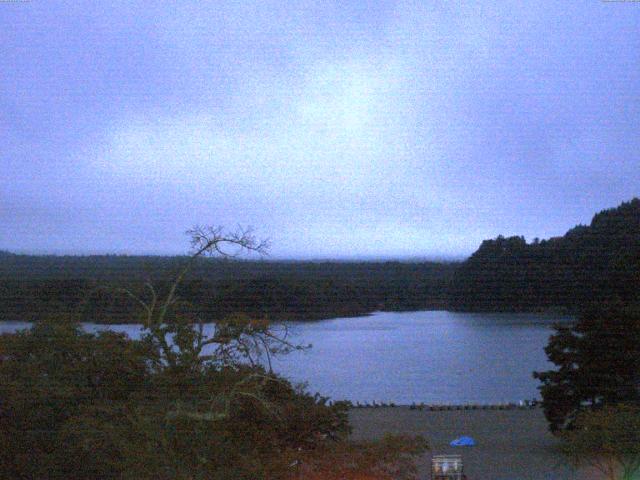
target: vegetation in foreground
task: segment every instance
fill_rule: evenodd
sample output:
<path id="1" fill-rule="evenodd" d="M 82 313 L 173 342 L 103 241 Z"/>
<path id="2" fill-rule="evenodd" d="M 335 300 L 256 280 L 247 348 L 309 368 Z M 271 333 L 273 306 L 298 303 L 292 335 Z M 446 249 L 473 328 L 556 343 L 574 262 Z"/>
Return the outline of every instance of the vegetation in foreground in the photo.
<path id="1" fill-rule="evenodd" d="M 608 480 L 631 480 L 640 474 L 640 312 L 632 306 L 617 304 L 597 304 L 585 309 L 573 326 L 558 325 L 546 348 L 547 357 L 558 368 L 544 372 L 535 372 L 534 377 L 540 380 L 544 412 L 551 430 L 562 440 L 561 451 L 571 463 L 577 466 L 590 466 L 602 472 Z"/>
<path id="2" fill-rule="evenodd" d="M 217 324 L 212 335 L 205 336 L 200 319 L 183 312 L 176 291 L 191 265 L 184 266 L 167 292 L 160 295 L 150 283 L 145 297 L 125 292 L 138 302 L 144 333 L 138 342 L 113 332 L 84 333 L 76 322 L 58 318 L 36 323 L 32 329 L 0 336 L 0 478 L 77 479 L 315 479 L 411 479 L 416 474 L 412 459 L 427 447 L 421 438 L 388 437 L 378 442 L 350 442 L 346 402 L 329 403 L 326 398 L 310 394 L 274 374 L 268 367 L 270 355 L 284 354 L 298 347 L 275 335 L 266 322 L 236 314 Z M 262 247 L 246 234 L 226 236 L 218 230 L 200 230 L 192 232 L 195 251 L 190 261 L 229 244 L 258 252 Z"/>
<path id="3" fill-rule="evenodd" d="M 614 406 L 608 405 L 596 411 L 582 412 L 577 416 L 573 428 L 564 432 L 560 435 L 563 441 L 561 448 L 562 453 L 576 466 L 587 466 L 595 468 L 605 475 L 606 480 L 632 480 L 637 479 L 640 472 L 640 406 L 620 404 Z"/>
<path id="4" fill-rule="evenodd" d="M 541 381 L 540 391 L 543 399 L 543 406 L 551 431 L 556 432 L 573 428 L 580 413 L 599 410 L 604 407 L 621 404 L 640 405 L 640 312 L 633 308 L 621 305 L 594 305 L 584 311 L 573 325 L 558 325 L 545 350 L 549 359 L 558 368 L 544 372 L 535 372 L 533 376 Z"/>

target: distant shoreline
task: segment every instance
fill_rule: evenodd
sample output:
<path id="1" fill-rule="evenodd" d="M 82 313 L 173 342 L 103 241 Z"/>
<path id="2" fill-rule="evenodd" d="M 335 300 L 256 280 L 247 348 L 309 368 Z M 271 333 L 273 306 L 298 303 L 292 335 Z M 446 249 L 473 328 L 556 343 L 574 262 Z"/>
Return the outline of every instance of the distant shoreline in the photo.
<path id="1" fill-rule="evenodd" d="M 284 318 L 268 319 L 274 323 L 298 323 L 319 322 L 347 318 L 356 318 L 369 317 L 379 313 L 405 313 L 430 312 L 439 311 L 457 313 L 484 314 L 541 315 L 573 317 L 573 314 L 565 311 L 552 309 L 537 311 L 476 311 L 456 310 L 444 308 L 420 308 L 422 309 L 402 310 L 374 310 L 362 313 L 343 314 L 325 317 L 312 317 L 303 319 L 297 318 Z M 129 322 L 115 321 L 91 321 L 83 320 L 79 322 L 85 324 L 103 326 L 125 326 L 141 324 L 140 320 L 136 320 Z M 0 313 L 0 324 L 12 323 L 31 324 L 39 320 L 17 320 L 14 318 L 2 318 Z M 206 320 L 204 324 L 215 323 L 219 320 Z"/>

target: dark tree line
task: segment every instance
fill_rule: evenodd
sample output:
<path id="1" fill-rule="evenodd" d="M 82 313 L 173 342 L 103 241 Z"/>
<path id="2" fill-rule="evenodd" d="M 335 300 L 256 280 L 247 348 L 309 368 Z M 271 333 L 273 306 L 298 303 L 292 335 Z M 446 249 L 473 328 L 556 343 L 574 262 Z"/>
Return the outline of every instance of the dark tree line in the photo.
<path id="1" fill-rule="evenodd" d="M 640 199 L 634 199 L 615 208 L 603 211 L 595 215 L 589 226 L 578 226 L 568 231 L 565 236 L 527 243 L 523 237 L 501 237 L 484 241 L 478 250 L 456 270 L 450 292 L 450 304 L 452 308 L 473 311 L 529 311 L 559 309 L 575 313 L 580 311 L 583 305 L 594 302 L 606 303 L 617 302 L 626 304 L 638 301 L 640 293 Z"/>
<path id="2" fill-rule="evenodd" d="M 456 264 L 386 262 L 382 263 L 316 263 L 225 261 L 201 258 L 181 284 L 178 292 L 181 299 L 196 306 L 202 316 L 217 320 L 231 313 L 242 312 L 256 316 L 267 316 L 274 320 L 306 320 L 365 314 L 375 310 L 411 310 L 446 307 L 446 291 Z M 122 288 L 134 291 L 142 291 L 147 278 L 170 278 L 182 259 L 178 257 L 128 257 L 106 256 L 81 257 L 25 256 L 15 255 L 0 258 L 0 315 L 2 320 L 36 320 L 44 318 L 49 314 L 62 312 L 78 314 L 82 320 L 111 323 L 130 322 L 137 306 L 128 296 L 117 292 Z M 170 281 L 155 282 L 160 289 L 168 287 Z"/>
<path id="3" fill-rule="evenodd" d="M 205 316 L 214 319 L 238 311 L 271 318 L 304 320 L 363 314 L 377 310 L 447 309 L 473 311 L 527 311 L 556 310 L 576 313 L 587 303 L 595 301 L 628 303 L 637 301 L 640 290 L 640 200 L 634 199 L 615 208 L 596 214 L 589 226 L 577 226 L 561 237 L 527 243 L 523 237 L 500 237 L 484 241 L 476 252 L 463 263 L 339 262 L 281 262 L 199 259 L 180 287 L 181 299 L 199 306 Z M 128 321 L 135 306 L 125 297 L 109 294 L 102 288 L 140 290 L 148 278 L 169 279 L 184 259 L 179 257 L 93 256 L 38 256 L 14 255 L 4 252 L 0 257 L 0 320 L 37 320 L 52 312 L 79 312 L 85 321 L 118 322 Z"/>

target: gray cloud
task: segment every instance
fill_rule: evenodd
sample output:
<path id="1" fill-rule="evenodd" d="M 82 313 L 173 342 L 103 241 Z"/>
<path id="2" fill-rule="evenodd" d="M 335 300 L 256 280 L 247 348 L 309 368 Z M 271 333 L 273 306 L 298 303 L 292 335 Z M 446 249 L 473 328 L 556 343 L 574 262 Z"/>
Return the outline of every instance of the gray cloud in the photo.
<path id="1" fill-rule="evenodd" d="M 0 6 L 1 31 L 0 76 L 0 248 L 24 251 L 169 253 L 185 251 L 184 230 L 195 224 L 251 224 L 272 240 L 274 257 L 422 256 L 470 254 L 482 239 L 502 234 L 523 234 L 529 238 L 561 234 L 576 223 L 588 221 L 592 213 L 637 195 L 639 139 L 635 130 L 640 119 L 639 10 L 633 5 L 581 2 L 568 4 L 476 3 L 436 5 L 407 2 L 336 4 L 310 1 L 292 8 L 286 2 L 161 4 L 121 2 L 107 8 L 86 2 L 31 3 Z"/>

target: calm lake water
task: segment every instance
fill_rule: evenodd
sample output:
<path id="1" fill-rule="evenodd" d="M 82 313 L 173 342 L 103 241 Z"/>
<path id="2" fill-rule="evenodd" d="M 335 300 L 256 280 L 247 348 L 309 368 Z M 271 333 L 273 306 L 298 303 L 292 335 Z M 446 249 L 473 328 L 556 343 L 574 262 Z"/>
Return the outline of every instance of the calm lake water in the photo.
<path id="1" fill-rule="evenodd" d="M 572 320 L 566 317 L 532 314 L 498 314 L 458 313 L 442 311 L 417 312 L 377 312 L 367 317 L 341 318 L 312 322 L 288 322 L 290 338 L 295 342 L 314 345 L 310 350 L 292 353 L 273 362 L 275 370 L 296 382 L 307 381 L 310 390 L 335 399 L 348 399 L 355 402 L 436 403 L 496 403 L 538 398 L 537 381 L 532 378 L 532 371 L 552 368 L 543 352 L 554 323 Z M 136 325 L 105 325 L 85 324 L 85 330 L 94 331 L 108 328 L 126 333 L 133 338 L 139 337 L 140 327 Z M 0 333 L 30 326 L 23 322 L 0 322 Z"/>

